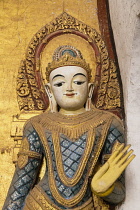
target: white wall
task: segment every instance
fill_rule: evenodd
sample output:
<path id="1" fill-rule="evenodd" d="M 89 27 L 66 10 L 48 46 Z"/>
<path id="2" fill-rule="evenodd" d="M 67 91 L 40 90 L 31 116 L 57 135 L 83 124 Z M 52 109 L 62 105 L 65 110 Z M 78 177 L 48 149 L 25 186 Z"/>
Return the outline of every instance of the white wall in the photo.
<path id="1" fill-rule="evenodd" d="M 124 203 L 118 208 L 121 210 L 140 210 L 140 0 L 109 0 L 110 12 L 112 25 L 116 47 L 123 85 L 124 98 L 126 119 L 126 129 L 127 143 L 132 145 L 132 147 L 135 151 L 136 157 L 129 166 L 126 171 L 126 198 Z"/>

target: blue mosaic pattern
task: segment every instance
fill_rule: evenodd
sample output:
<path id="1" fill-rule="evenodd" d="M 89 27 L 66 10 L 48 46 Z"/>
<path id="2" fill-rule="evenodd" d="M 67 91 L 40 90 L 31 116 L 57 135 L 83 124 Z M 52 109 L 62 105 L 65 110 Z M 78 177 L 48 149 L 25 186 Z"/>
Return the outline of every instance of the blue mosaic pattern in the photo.
<path id="1" fill-rule="evenodd" d="M 66 186 L 62 183 L 60 178 L 59 178 L 56 166 L 56 163 L 55 158 L 53 145 L 52 141 L 52 137 L 50 133 L 49 136 L 47 132 L 47 138 L 50 148 L 52 156 L 53 165 L 54 173 L 56 184 L 57 187 L 60 193 L 63 197 L 67 199 L 72 197 L 78 193 L 81 188 L 84 181 L 84 177 L 82 177 L 78 184 L 73 187 L 68 187 Z M 68 162 L 66 158 L 66 167 L 64 167 L 64 171 L 66 170 L 68 173 L 69 175 L 69 171 L 70 167 L 68 167 Z M 66 138 L 64 140 L 61 136 L 62 143 L 65 142 Z M 75 142 L 71 142 L 72 144 L 75 145 Z M 69 150 L 67 150 L 68 152 L 67 154 L 70 154 Z M 65 148 L 63 151 L 66 151 Z M 79 151 L 81 151 L 80 149 Z M 63 152 L 62 153 L 63 156 Z M 64 154 L 66 155 L 66 153 Z"/>
<path id="2" fill-rule="evenodd" d="M 27 137 L 28 140 L 30 145 L 30 150 L 33 151 L 37 152 L 41 154 L 42 153 L 42 149 L 43 147 L 40 140 L 38 135 L 37 133 L 32 126 L 30 127 L 29 128 L 25 130 L 23 137 L 23 138 L 26 137 Z"/>
<path id="3" fill-rule="evenodd" d="M 103 154 L 110 154 L 113 146 L 116 140 L 117 140 L 121 143 L 124 143 L 124 138 L 123 133 L 121 133 L 118 129 L 118 127 L 112 124 L 109 129 L 107 137 L 105 143 L 103 150 Z"/>
<path id="4" fill-rule="evenodd" d="M 80 158 L 83 153 L 85 147 L 86 137 L 88 135 L 84 134 L 75 142 L 73 142 L 68 139 L 63 135 L 61 136 L 60 141 L 61 142 L 60 145 L 63 145 L 61 149 L 62 149 L 62 156 L 64 159 L 62 160 L 66 160 L 66 166 L 65 168 L 68 175 L 72 175 L 68 173 L 71 165 L 72 167 L 72 164 L 67 166 L 67 159 L 73 160 L 73 164 L 74 163 L 76 162 L 76 166 L 79 162 L 80 164 Z M 80 190 L 83 185 L 87 172 L 88 166 L 86 167 L 82 177 L 76 185 L 72 187 L 65 186 L 61 181 L 61 179 L 60 179 L 57 171 L 55 159 L 54 150 L 53 146 L 51 133 L 47 132 L 46 135 L 49 146 L 51 151 L 52 157 L 53 166 L 55 179 L 57 188 L 59 192 L 65 199 L 69 199 L 76 195 Z M 67 208 L 59 204 L 53 197 L 50 190 L 48 185 L 45 185 L 46 181 L 44 181 L 42 180 L 39 184 L 44 190 L 46 193 L 56 205 L 63 209 L 67 209 Z M 81 205 L 91 197 L 91 194 L 90 185 L 87 189 L 87 190 L 84 197 L 81 202 L 74 207 L 74 208 L 79 206 Z M 76 155 L 78 151 L 78 155 L 74 156 L 77 159 L 71 158 L 71 157 L 74 150 L 75 149 Z M 44 179 L 44 180 L 48 179 L 47 172 L 44 178 Z M 69 152 L 68 146 L 72 146 L 69 148 L 71 148 Z M 63 153 L 64 151 L 64 155 L 63 157 Z M 73 167 L 72 172 L 74 169 Z M 74 174 L 76 171 L 75 169 Z M 80 149 L 77 148 L 79 147 Z"/>
<path id="5" fill-rule="evenodd" d="M 18 210 L 22 209 L 23 203 L 27 195 L 33 184 L 36 177 L 36 172 L 40 161 L 35 159 L 29 159 L 28 164 L 21 170 L 18 168 L 16 169 L 13 180 L 12 181 L 11 186 L 9 190 L 8 194 L 9 196 L 7 201 L 6 199 L 5 208 L 4 206 L 3 210 Z"/>
<path id="6" fill-rule="evenodd" d="M 63 164 L 64 168 L 64 170 L 66 174 L 69 178 L 72 178 L 77 170 L 78 166 L 79 166 L 80 160 L 85 148 L 86 142 L 87 134 L 83 134 L 78 140 L 74 142 L 71 141 L 63 135 L 61 135 L 60 142 L 62 143 L 60 143 L 62 155 Z"/>
<path id="7" fill-rule="evenodd" d="M 23 208 L 25 198 L 32 187 L 36 178 L 36 177 L 41 160 L 30 158 L 29 158 L 28 162 L 24 168 L 20 169 L 17 167 L 9 190 L 7 199 L 3 208 L 3 210 L 19 210 Z M 39 138 L 37 134 L 33 128 L 30 128 L 30 130 L 26 130 L 24 134 L 24 138 L 25 136 L 27 137 L 30 144 L 30 150 L 41 153 L 42 149 L 41 142 L 40 144 Z"/>

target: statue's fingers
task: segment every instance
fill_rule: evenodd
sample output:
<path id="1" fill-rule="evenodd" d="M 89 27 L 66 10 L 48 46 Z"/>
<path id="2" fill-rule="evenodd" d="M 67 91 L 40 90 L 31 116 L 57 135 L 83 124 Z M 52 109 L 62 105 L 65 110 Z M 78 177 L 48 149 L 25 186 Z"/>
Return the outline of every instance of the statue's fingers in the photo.
<path id="1" fill-rule="evenodd" d="M 128 145 L 121 151 L 119 151 L 118 155 L 117 155 L 115 159 L 114 157 L 113 163 L 117 163 L 124 155 L 131 146 L 132 145 Z"/>
<path id="2" fill-rule="evenodd" d="M 109 163 L 107 162 L 102 166 L 101 167 L 96 173 L 94 176 L 95 179 L 99 179 L 105 174 L 109 167 Z"/>
<path id="3" fill-rule="evenodd" d="M 116 159 L 116 156 L 117 158 L 119 153 L 121 153 L 119 152 L 123 150 L 124 146 L 124 144 L 120 144 L 122 145 L 119 145 L 117 149 L 113 151 L 113 152 L 111 156 L 108 161 L 111 163 L 112 162 Z"/>
<path id="4" fill-rule="evenodd" d="M 131 150 L 123 156 L 122 159 L 119 160 L 117 164 L 119 166 L 121 166 L 128 158 L 133 152 L 135 150 Z"/>
<path id="5" fill-rule="evenodd" d="M 122 171 L 123 172 L 130 163 L 130 162 L 137 156 L 133 154 L 133 155 L 130 156 L 127 160 L 128 161 L 124 161 L 126 162 L 120 166 L 120 167 Z"/>

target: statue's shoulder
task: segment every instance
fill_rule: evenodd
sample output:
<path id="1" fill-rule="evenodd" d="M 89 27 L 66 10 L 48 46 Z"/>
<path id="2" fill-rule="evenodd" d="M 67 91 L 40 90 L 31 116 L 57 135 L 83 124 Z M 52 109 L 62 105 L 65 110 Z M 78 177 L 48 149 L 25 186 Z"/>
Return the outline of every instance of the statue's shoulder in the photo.
<path id="1" fill-rule="evenodd" d="M 98 118 L 103 119 L 106 121 L 106 120 L 110 119 L 110 120 L 112 123 L 118 125 L 116 124 L 123 126 L 124 122 L 123 123 L 123 119 L 120 118 L 120 117 L 113 113 L 109 111 L 104 110 L 100 110 L 94 107 L 92 107 L 92 111 L 97 113 Z"/>
<path id="2" fill-rule="evenodd" d="M 38 123 L 42 122 L 43 119 L 47 118 L 49 110 L 48 112 L 48 110 L 38 115 L 32 117 L 27 120 L 24 125 L 24 129 L 27 128 L 27 129 L 31 127 L 34 127 L 32 126 L 36 123 Z"/>

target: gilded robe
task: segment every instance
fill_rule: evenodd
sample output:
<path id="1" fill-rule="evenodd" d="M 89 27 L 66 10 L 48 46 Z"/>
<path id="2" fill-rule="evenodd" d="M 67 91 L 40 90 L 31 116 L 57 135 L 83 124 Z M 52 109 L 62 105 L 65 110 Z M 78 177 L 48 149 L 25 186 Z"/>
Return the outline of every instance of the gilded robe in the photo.
<path id="1" fill-rule="evenodd" d="M 103 203 L 102 200 L 92 193 L 90 183 L 92 178 L 100 166 L 110 157 L 114 143 L 118 141 L 123 144 L 124 141 L 122 125 L 121 121 L 113 114 L 93 108 L 92 110 L 75 116 L 68 116 L 57 113 L 52 113 L 48 111 L 38 116 L 32 118 L 25 124 L 22 144 L 18 156 L 18 163 L 16 169 L 3 210 L 14 210 L 18 209 L 31 210 L 43 210 L 48 209 L 52 210 L 59 209 L 89 210 L 98 209 L 109 209 L 107 204 Z M 112 193 L 106 197 L 102 197 L 103 200 L 114 204 L 121 202 L 124 198 L 124 190 L 123 175 L 116 182 L 115 187 Z M 41 165 L 43 157 L 46 159 L 46 172 L 42 180 L 36 182 Z"/>

